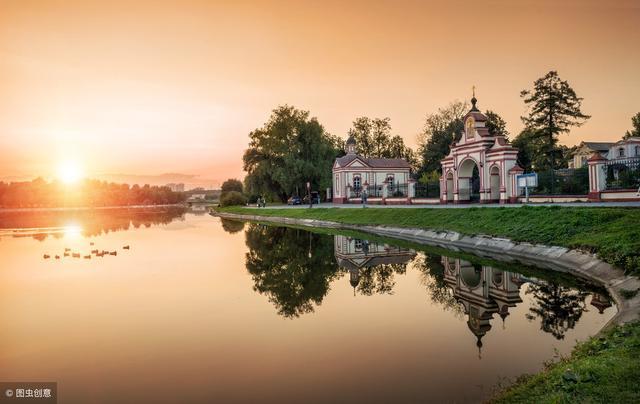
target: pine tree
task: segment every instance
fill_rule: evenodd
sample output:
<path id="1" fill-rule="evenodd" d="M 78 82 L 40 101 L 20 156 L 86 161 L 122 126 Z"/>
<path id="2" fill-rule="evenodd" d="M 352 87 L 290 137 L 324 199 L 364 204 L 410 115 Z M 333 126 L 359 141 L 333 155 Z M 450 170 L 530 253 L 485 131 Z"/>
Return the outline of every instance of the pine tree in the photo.
<path id="1" fill-rule="evenodd" d="M 590 116 L 582 113 L 581 108 L 583 98 L 578 97 L 567 81 L 561 80 L 556 71 L 551 71 L 543 77 L 535 81 L 533 90 L 523 90 L 520 94 L 528 108 L 528 115 L 521 118 L 527 129 L 538 134 L 541 138 L 542 149 L 535 152 L 547 156 L 546 168 L 553 170 L 558 165 L 560 156 L 556 153 L 558 138 L 561 133 L 567 133 L 574 126 L 582 126 Z"/>

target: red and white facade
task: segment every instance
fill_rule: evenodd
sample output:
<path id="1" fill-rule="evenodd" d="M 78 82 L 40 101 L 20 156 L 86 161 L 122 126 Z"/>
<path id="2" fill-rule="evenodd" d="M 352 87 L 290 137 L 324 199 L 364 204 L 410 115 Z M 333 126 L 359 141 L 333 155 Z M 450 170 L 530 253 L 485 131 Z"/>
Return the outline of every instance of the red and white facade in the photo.
<path id="1" fill-rule="evenodd" d="M 474 96 L 472 100 L 473 107 L 464 117 L 464 132 L 459 141 L 452 144 L 450 154 L 441 161 L 442 169 L 442 175 L 440 182 L 440 203 L 467 203 L 471 201 L 472 194 L 479 194 L 479 203 L 512 203 L 517 201 L 518 189 L 516 182 L 516 176 L 524 171 L 517 164 L 517 158 L 518 150 L 510 145 L 503 136 L 495 136 L 490 134 L 486 126 L 487 117 L 480 112 L 475 105 L 477 101 Z M 479 176 L 479 189 L 473 189 L 472 176 L 475 167 L 477 167 Z"/>

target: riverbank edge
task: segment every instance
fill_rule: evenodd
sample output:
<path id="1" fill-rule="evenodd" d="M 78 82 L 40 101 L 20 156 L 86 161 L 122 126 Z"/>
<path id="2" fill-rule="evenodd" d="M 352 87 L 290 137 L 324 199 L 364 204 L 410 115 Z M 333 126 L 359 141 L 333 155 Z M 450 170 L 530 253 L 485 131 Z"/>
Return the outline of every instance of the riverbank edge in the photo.
<path id="1" fill-rule="evenodd" d="M 616 304 L 617 313 L 603 328 L 601 332 L 615 325 L 627 323 L 640 319 L 640 292 L 629 298 L 624 297 L 631 291 L 640 290 L 640 280 L 599 259 L 595 255 L 562 247 L 520 242 L 515 242 L 509 239 L 480 235 L 470 236 L 451 231 L 435 231 L 426 229 L 377 225 L 350 224 L 325 220 L 294 218 L 279 216 L 268 216 L 212 211 L 210 215 L 227 219 L 293 225 L 306 227 L 356 231 L 433 246 L 455 251 L 460 251 L 504 262 L 518 262 L 538 267 L 571 274 L 604 287 Z"/>

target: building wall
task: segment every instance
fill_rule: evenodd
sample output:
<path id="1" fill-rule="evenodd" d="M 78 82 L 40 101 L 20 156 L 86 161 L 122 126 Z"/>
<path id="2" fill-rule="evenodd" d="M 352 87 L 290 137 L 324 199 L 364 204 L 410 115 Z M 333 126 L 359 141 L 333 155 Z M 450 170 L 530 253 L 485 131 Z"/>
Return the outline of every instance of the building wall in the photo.
<path id="1" fill-rule="evenodd" d="M 636 157 L 640 157 L 640 138 L 632 138 L 625 141 L 619 142 L 611 147 L 608 154 L 607 158 L 611 160 L 611 159 L 624 158 Z M 621 156 L 621 151 L 623 152 Z"/>
<path id="2" fill-rule="evenodd" d="M 346 197 L 346 188 L 348 184 L 353 188 L 354 181 L 354 177 L 360 176 L 361 181 L 360 183 L 362 187 L 365 182 L 369 184 L 369 188 L 375 186 L 382 187 L 388 176 L 392 175 L 394 178 L 394 184 L 407 184 L 410 178 L 409 169 L 374 169 L 362 167 L 333 170 L 333 191 L 335 196 L 342 198 Z"/>

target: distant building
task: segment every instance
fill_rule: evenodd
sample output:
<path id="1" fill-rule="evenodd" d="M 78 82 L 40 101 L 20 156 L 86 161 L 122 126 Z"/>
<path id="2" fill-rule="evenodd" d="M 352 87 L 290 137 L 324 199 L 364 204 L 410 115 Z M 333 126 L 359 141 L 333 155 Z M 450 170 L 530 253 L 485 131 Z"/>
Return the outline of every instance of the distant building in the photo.
<path id="1" fill-rule="evenodd" d="M 610 160 L 616 159 L 620 159 L 640 157 L 640 137 L 630 137 L 630 138 L 621 140 L 610 145 L 607 155 L 602 156 Z"/>
<path id="2" fill-rule="evenodd" d="M 366 189 L 369 198 L 380 198 L 407 197 L 410 177 L 410 165 L 405 159 L 366 158 L 356 154 L 356 141 L 351 135 L 346 142 L 346 155 L 335 160 L 333 167 L 333 203 L 348 203 L 351 198 L 356 203 L 361 197 L 361 192 Z M 383 189 L 386 184 L 386 195 L 383 195 Z"/>
<path id="3" fill-rule="evenodd" d="M 185 188 L 185 187 L 184 183 L 170 183 L 165 185 L 170 188 L 172 192 L 184 192 Z"/>
<path id="4" fill-rule="evenodd" d="M 621 140 L 617 142 L 581 142 L 573 154 L 573 159 L 569 164 L 569 168 L 579 168 L 586 167 L 588 159 L 596 152 L 608 160 L 635 158 L 640 156 L 640 137 L 629 137 L 631 138 Z"/>
<path id="5" fill-rule="evenodd" d="M 573 154 L 573 158 L 571 162 L 569 162 L 569 168 L 581 168 L 587 166 L 587 160 L 592 156 L 594 152 L 600 153 L 603 157 L 607 158 L 609 150 L 614 143 L 610 142 L 581 142 L 578 146 L 576 150 Z"/>

